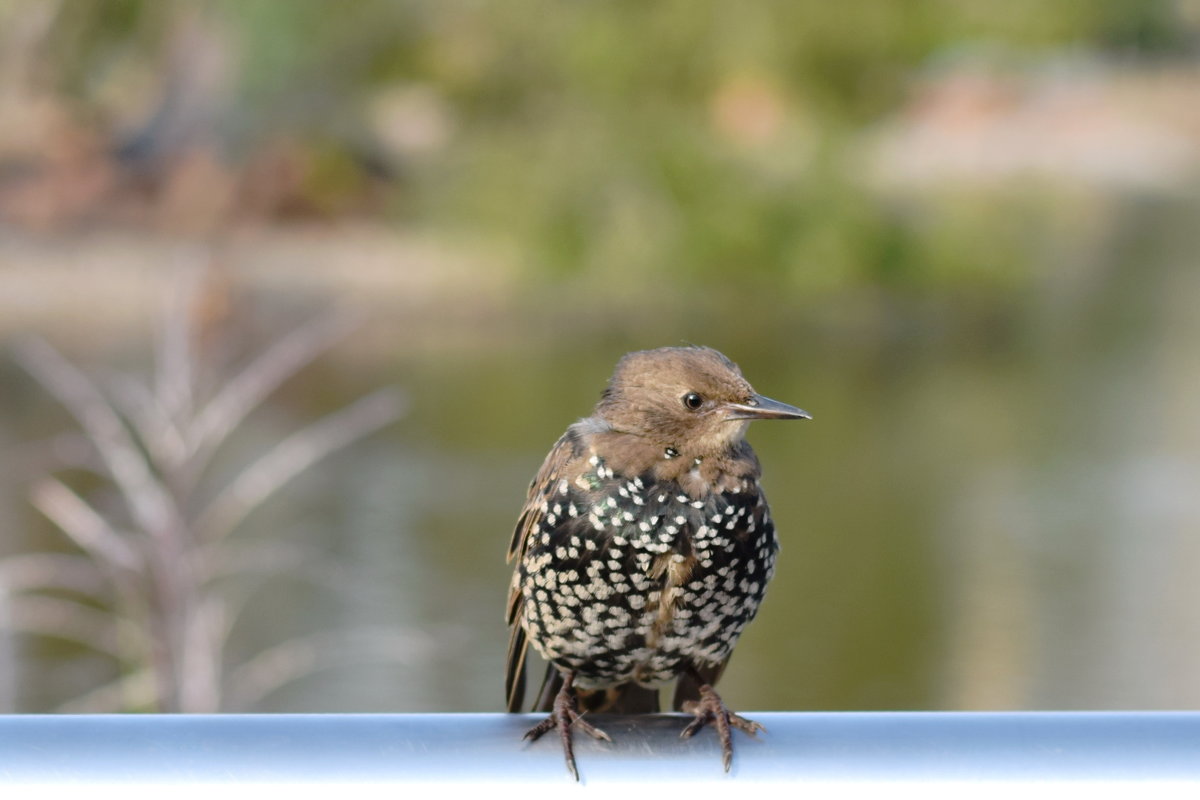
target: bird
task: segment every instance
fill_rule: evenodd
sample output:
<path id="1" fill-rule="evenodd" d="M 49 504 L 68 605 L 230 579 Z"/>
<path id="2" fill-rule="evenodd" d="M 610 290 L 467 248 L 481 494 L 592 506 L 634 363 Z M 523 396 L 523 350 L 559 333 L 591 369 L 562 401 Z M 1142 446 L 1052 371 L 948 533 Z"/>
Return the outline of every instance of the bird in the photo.
<path id="1" fill-rule="evenodd" d="M 610 742 L 610 735 L 581 718 L 586 713 L 657 713 L 659 686 L 675 681 L 673 709 L 694 715 L 680 735 L 688 738 L 710 723 L 716 727 L 726 773 L 733 762 L 732 728 L 754 736 L 764 727 L 730 711 L 714 689 L 741 632 L 756 615 L 773 572 L 779 544 L 760 481 L 760 463 L 744 436 L 751 420 L 812 419 L 806 411 L 756 393 L 735 363 L 713 348 L 693 345 L 630 352 L 620 359 L 591 415 L 570 425 L 551 450 L 530 485 L 508 549 L 508 559 L 514 566 L 505 615 L 510 631 L 504 684 L 509 712 L 523 710 L 529 645 L 548 663 L 533 709 L 549 715 L 524 735 L 532 741 L 557 728 L 569 772 L 579 781 L 573 748 L 573 730 Z"/>

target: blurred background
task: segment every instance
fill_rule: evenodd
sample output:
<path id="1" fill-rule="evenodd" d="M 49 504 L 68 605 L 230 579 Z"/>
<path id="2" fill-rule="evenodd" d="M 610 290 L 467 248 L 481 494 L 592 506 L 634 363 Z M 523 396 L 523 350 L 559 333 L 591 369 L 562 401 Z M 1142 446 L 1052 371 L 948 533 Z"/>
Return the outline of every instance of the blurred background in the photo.
<path id="1" fill-rule="evenodd" d="M 783 545 L 777 575 L 723 682 L 723 696 L 738 710 L 1200 708 L 1200 45 L 1198 0 L 1091 3 L 969 0 L 743 3 L 234 2 L 0 0 L 0 710 L 476 711 L 502 708 L 506 545 L 528 482 L 564 426 L 588 412 L 622 352 L 685 342 L 709 344 L 737 360 L 758 391 L 812 411 L 813 423 L 751 427 Z"/>

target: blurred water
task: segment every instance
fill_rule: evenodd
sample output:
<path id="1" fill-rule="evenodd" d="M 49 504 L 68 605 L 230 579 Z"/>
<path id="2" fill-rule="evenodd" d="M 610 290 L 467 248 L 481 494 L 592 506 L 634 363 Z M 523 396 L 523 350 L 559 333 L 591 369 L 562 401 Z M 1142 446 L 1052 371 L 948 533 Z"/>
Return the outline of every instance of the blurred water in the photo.
<path id="1" fill-rule="evenodd" d="M 354 630 L 389 641 L 389 652 L 310 674 L 262 697 L 242 695 L 244 707 L 265 710 L 499 710 L 504 646 L 505 548 L 528 481 L 565 425 L 588 413 L 616 360 L 625 350 L 689 341 L 711 344 L 737 360 L 758 391 L 811 410 L 813 423 L 751 426 L 784 549 L 762 614 L 743 637 L 724 681 L 726 699 L 744 709 L 1162 708 L 1200 705 L 1200 631 L 1195 594 L 1200 583 L 1200 424 L 1197 420 L 1200 275 L 1188 258 L 1195 234 L 1182 220 L 1191 206 L 1134 213 L 1099 265 L 1072 278 L 1058 273 L 1030 292 L 999 303 L 866 294 L 837 308 L 800 308 L 762 292 L 752 313 L 654 316 L 636 310 L 575 334 L 566 311 L 539 324 L 528 312 L 492 321 L 503 336 L 455 349 L 365 348 L 337 353 L 293 381 L 225 458 L 232 466 L 282 431 L 385 383 L 400 384 L 411 396 L 410 414 L 385 432 L 317 467 L 250 520 L 241 535 L 304 541 L 321 553 L 317 580 L 281 574 L 254 586 L 225 656 L 234 684 L 239 663 L 292 634 Z M 113 665 L 73 647 L 6 637 L 0 696 L 23 711 L 47 710 L 113 674 Z M 7 452 L 70 426 L 66 416 L 10 364 L 5 364 L 0 438 Z M 8 461 L 0 494 L 5 553 L 65 546 L 24 501 L 21 465 Z"/>

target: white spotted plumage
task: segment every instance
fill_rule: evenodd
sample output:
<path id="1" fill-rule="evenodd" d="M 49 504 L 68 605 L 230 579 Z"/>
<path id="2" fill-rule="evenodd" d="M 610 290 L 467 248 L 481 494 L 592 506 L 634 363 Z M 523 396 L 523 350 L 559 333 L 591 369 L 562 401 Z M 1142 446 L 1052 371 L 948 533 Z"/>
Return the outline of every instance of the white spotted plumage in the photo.
<path id="1" fill-rule="evenodd" d="M 806 419 L 806 412 L 755 393 L 734 363 L 709 347 L 679 347 L 631 353 L 622 358 L 592 415 L 572 425 L 548 455 L 531 485 L 508 550 L 515 565 L 507 609 L 510 636 L 505 683 L 509 710 L 523 708 L 527 651 L 531 645 L 550 662 L 534 708 L 551 713 L 526 734 L 533 739 L 558 728 L 569 768 L 577 777 L 571 745 L 573 730 L 609 738 L 581 717 L 584 711 L 653 712 L 659 707 L 654 685 L 678 678 L 673 706 L 696 714 L 685 736 L 715 719 L 727 771 L 732 759 L 731 727 L 754 733 L 760 726 L 731 713 L 713 688 L 742 630 L 756 614 L 773 571 L 778 544 L 758 482 L 759 462 L 743 436 L 752 419 Z"/>
<path id="2" fill-rule="evenodd" d="M 770 572 L 778 545 L 756 482 L 743 482 L 733 490 L 696 499 L 671 485 L 646 492 L 647 477 L 617 475 L 601 455 L 593 454 L 586 460 L 591 469 L 577 481 L 565 482 L 568 492 L 543 511 L 536 535 L 523 554 L 514 576 L 514 588 L 521 596 L 520 624 L 534 646 L 548 661 L 575 672 L 578 686 L 599 688 L 632 681 L 649 685 L 673 679 L 686 663 L 717 664 L 727 658 L 743 628 L 752 619 L 765 592 L 765 581 L 753 580 L 759 563 Z M 688 568 L 677 586 L 665 577 L 672 569 Z M 585 518 L 570 515 L 580 506 L 589 510 Z M 560 495 L 564 480 L 553 487 Z"/>

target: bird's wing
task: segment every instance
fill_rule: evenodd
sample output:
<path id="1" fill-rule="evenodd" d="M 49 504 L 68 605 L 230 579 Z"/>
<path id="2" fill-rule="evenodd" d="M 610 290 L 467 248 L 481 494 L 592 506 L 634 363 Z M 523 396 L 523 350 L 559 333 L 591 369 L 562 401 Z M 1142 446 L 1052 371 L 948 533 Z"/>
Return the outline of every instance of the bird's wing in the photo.
<path id="1" fill-rule="evenodd" d="M 572 430 L 568 430 L 556 443 L 547 456 L 537 474 L 529 486 L 526 501 L 515 527 L 508 550 L 507 559 L 510 563 L 523 557 L 528 546 L 531 532 L 535 530 L 542 516 L 541 505 L 546 495 L 553 491 L 567 464 L 578 455 L 577 451 L 579 444 L 577 436 Z"/>
<path id="2" fill-rule="evenodd" d="M 519 564 L 529 547 L 531 538 L 538 529 L 543 514 L 542 507 L 546 494 L 554 491 L 566 466 L 577 454 L 578 439 L 570 430 L 560 438 L 546 458 L 530 486 L 525 504 L 516 524 L 507 554 L 508 561 Z M 508 599 L 506 620 L 510 627 L 510 637 L 506 660 L 505 687 L 508 711 L 519 711 L 524 700 L 526 657 L 529 642 L 519 620 L 524 600 L 515 571 Z"/>
<path id="3" fill-rule="evenodd" d="M 520 712 L 524 701 L 525 685 L 525 661 L 528 648 L 528 642 L 524 629 L 518 624 L 513 624 L 510 628 L 510 637 L 506 660 L 505 688 L 506 704 L 507 710 L 511 712 Z"/>

